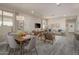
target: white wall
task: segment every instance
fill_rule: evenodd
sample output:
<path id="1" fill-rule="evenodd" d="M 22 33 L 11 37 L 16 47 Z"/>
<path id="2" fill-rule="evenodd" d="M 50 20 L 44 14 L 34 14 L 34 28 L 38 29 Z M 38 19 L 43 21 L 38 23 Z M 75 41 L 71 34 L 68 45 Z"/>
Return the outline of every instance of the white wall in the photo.
<path id="1" fill-rule="evenodd" d="M 77 16 L 76 27 L 76 31 L 79 31 L 79 16 Z"/>
<path id="2" fill-rule="evenodd" d="M 35 18 L 31 16 L 25 15 L 24 26 L 24 31 L 26 31 L 30 32 L 35 29 L 35 23 L 41 23 L 41 19 Z"/>
<path id="3" fill-rule="evenodd" d="M 57 29 L 61 29 L 65 31 L 66 29 L 66 22 L 65 18 L 56 18 L 48 20 L 48 25 L 50 29 L 51 27 L 52 31 L 53 29 L 57 31 L 59 30 Z M 57 25 L 56 26 L 56 24 L 57 24 Z"/>
<path id="4" fill-rule="evenodd" d="M 6 34 L 9 32 L 11 32 L 11 27 L 5 26 L 1 26 L 0 29 L 0 41 L 4 41 L 8 38 L 6 38 Z"/>

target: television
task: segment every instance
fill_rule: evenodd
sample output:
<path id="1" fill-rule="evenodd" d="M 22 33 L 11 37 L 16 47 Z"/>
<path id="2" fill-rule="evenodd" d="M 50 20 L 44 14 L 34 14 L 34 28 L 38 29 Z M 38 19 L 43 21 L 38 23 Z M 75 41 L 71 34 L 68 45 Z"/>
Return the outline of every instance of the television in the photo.
<path id="1" fill-rule="evenodd" d="M 41 24 L 39 23 L 35 23 L 35 28 L 40 28 L 41 26 Z"/>

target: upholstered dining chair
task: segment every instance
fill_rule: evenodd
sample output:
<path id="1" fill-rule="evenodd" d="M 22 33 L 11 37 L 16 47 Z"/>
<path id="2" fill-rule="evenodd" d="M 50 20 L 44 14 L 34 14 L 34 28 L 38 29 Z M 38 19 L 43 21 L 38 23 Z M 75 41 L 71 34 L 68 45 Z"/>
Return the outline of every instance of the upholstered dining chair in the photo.
<path id="1" fill-rule="evenodd" d="M 53 33 L 47 32 L 48 33 L 44 33 L 45 37 L 44 43 L 45 42 L 48 40 L 51 42 L 52 40 L 52 44 L 55 38 L 55 35 Z"/>
<path id="2" fill-rule="evenodd" d="M 23 48 L 28 52 L 31 52 L 32 55 L 32 51 L 34 48 L 36 53 L 38 56 L 38 53 L 36 47 L 36 38 L 35 37 L 31 38 L 31 39 L 28 44 L 28 45 Z"/>
<path id="3" fill-rule="evenodd" d="M 13 50 L 13 54 L 15 54 L 15 51 L 18 45 L 17 44 L 14 39 L 13 34 L 12 36 L 9 32 L 9 34 L 7 34 L 7 39 L 10 50 L 9 51 L 9 55 Z"/>

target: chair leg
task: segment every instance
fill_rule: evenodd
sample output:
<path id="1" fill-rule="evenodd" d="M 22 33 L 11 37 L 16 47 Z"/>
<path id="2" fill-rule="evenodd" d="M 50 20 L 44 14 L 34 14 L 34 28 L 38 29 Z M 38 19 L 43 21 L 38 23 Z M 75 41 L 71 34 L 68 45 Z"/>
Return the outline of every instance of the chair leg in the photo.
<path id="1" fill-rule="evenodd" d="M 15 56 L 16 49 L 13 49 L 14 54 Z"/>
<path id="2" fill-rule="evenodd" d="M 23 49 L 24 45 L 22 45 L 21 50 L 23 56 L 24 52 L 24 47 Z"/>
<path id="3" fill-rule="evenodd" d="M 11 47 L 8 54 L 9 56 L 11 52 Z"/>
<path id="4" fill-rule="evenodd" d="M 32 51 L 30 51 L 30 52 L 32 56 Z"/>
<path id="5" fill-rule="evenodd" d="M 15 50 L 17 49 L 14 49 L 10 48 L 8 55 L 12 54 L 11 53 L 12 51 L 15 56 Z"/>
<path id="6" fill-rule="evenodd" d="M 7 45 L 6 50 L 10 49 L 9 48 L 9 45 Z"/>
<path id="7" fill-rule="evenodd" d="M 36 53 L 38 56 L 38 53 L 36 47 L 35 48 Z"/>

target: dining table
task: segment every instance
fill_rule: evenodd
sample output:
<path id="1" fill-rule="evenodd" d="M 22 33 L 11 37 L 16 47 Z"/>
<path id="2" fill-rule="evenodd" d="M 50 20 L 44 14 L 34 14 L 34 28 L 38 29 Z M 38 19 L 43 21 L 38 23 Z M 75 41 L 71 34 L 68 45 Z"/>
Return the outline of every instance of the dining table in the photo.
<path id="1" fill-rule="evenodd" d="M 25 45 L 28 40 L 29 42 L 29 38 L 30 40 L 32 35 L 26 35 L 24 36 L 18 37 L 16 40 L 19 45 L 20 49 L 20 53 L 22 56 L 24 49 L 23 50 L 24 47 L 24 43 Z"/>

